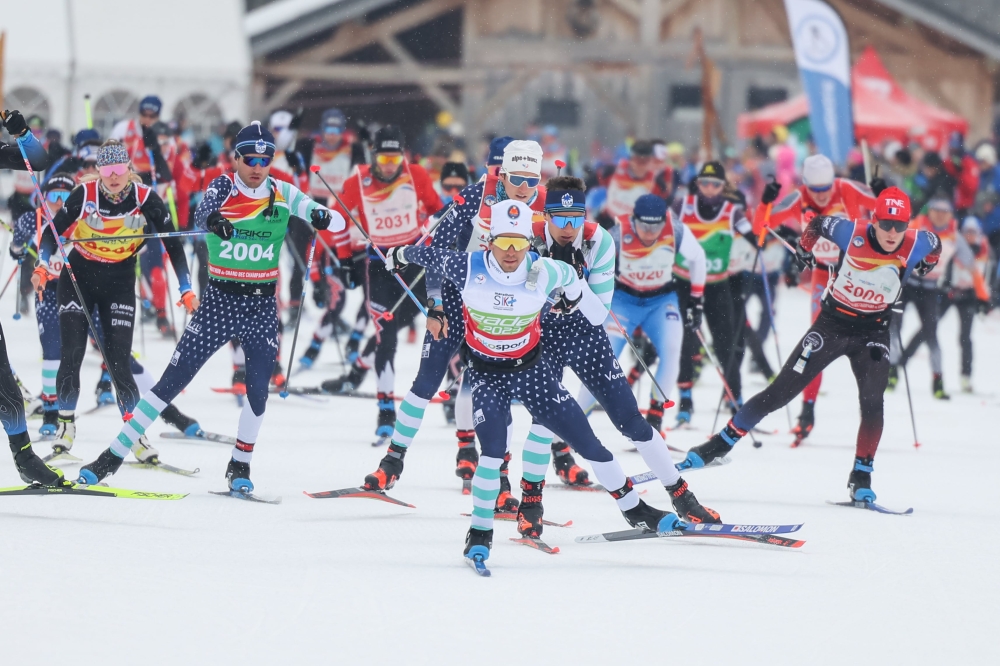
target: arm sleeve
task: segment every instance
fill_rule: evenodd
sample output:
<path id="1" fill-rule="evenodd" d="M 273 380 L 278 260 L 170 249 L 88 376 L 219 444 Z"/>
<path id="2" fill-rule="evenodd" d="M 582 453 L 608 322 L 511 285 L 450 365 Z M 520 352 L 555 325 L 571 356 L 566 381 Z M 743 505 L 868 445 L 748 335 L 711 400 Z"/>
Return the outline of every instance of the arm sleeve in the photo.
<path id="1" fill-rule="evenodd" d="M 222 205 L 229 196 L 232 188 L 232 183 L 227 177 L 219 176 L 213 180 L 205 191 L 205 193 L 195 212 L 195 225 L 198 229 L 207 230 L 206 222 L 209 215 L 214 212 L 220 210 Z"/>
<path id="2" fill-rule="evenodd" d="M 833 216 L 816 216 L 809 223 L 804 231 L 800 240 L 801 247 L 810 253 L 815 244 L 821 236 L 835 243 L 842 250 L 846 250 L 852 238 L 855 223 L 847 219 Z"/>
<path id="3" fill-rule="evenodd" d="M 83 185 L 76 187 L 71 193 L 62 209 L 54 216 L 53 223 L 61 236 L 81 214 L 85 194 Z M 47 262 L 52 253 L 57 251 L 56 246 L 56 241 L 49 224 L 43 222 L 43 231 L 41 247 L 39 253 L 39 258 L 43 261 Z"/>
<path id="4" fill-rule="evenodd" d="M 291 215 L 298 217 L 308 222 L 313 211 L 319 209 L 328 210 L 331 214 L 332 219 L 328 231 L 336 233 L 345 229 L 345 217 L 337 210 L 332 210 L 312 200 L 293 185 L 288 183 L 273 181 L 288 203 Z"/>
<path id="5" fill-rule="evenodd" d="M 443 208 L 443 204 L 436 190 L 434 189 L 432 181 L 427 171 L 418 165 L 413 165 L 411 170 L 417 189 L 417 193 L 419 200 L 423 202 L 426 211 L 438 211 Z"/>
<path id="6" fill-rule="evenodd" d="M 191 289 L 190 275 L 183 243 L 179 237 L 161 239 L 168 254 L 175 273 L 178 279 L 180 294 Z M 149 225 L 155 233 L 165 233 L 173 231 L 172 225 L 168 222 L 169 218 L 164 202 L 155 192 L 151 192 L 141 210 Z"/>
<path id="7" fill-rule="evenodd" d="M 478 203 L 481 198 L 482 184 L 474 184 L 462 189 L 461 195 L 465 198 L 466 203 L 455 207 L 449 215 L 444 218 L 435 230 L 431 242 L 431 247 L 446 249 L 457 249 L 456 244 L 462 229 L 470 224 L 478 208 Z M 436 299 L 441 298 L 441 287 L 444 277 L 429 267 L 425 277 L 428 296 Z"/>
<path id="8" fill-rule="evenodd" d="M 753 232 L 753 226 L 747 216 L 743 206 L 737 206 L 734 211 L 733 215 L 734 219 L 734 228 L 735 232 L 743 236 L 755 246 L 756 246 L 757 239 Z"/>
<path id="9" fill-rule="evenodd" d="M 940 258 L 941 250 L 941 244 L 937 235 L 932 232 L 926 231 L 919 231 L 917 235 L 904 272 L 901 278 L 901 282 L 905 283 L 918 263 L 922 261 L 932 266 L 937 264 Z"/>
<path id="10" fill-rule="evenodd" d="M 429 276 L 432 269 L 444 278 L 452 282 L 460 289 L 464 287 L 468 273 L 468 253 L 423 246 L 407 246 L 404 251 L 404 256 L 407 261 L 426 268 Z"/>
<path id="11" fill-rule="evenodd" d="M 29 245 L 35 236 L 36 230 L 36 214 L 33 210 L 23 214 L 17 218 L 13 227 L 13 235 L 11 243 L 12 247 L 24 247 Z"/>
<path id="12" fill-rule="evenodd" d="M 691 289 L 692 296 L 703 296 L 707 273 L 707 262 L 705 253 L 703 248 L 694 235 L 680 220 L 674 222 L 674 230 L 676 241 L 676 252 L 684 257 L 686 263 L 689 268 Z"/>
<path id="13" fill-rule="evenodd" d="M 574 299 L 581 296 L 583 284 L 579 279 L 573 267 L 564 262 L 544 257 L 534 261 L 530 270 L 538 270 L 537 290 L 542 293 L 548 294 L 557 289 L 561 288 L 569 299 Z"/>
<path id="14" fill-rule="evenodd" d="M 39 172 L 47 168 L 49 164 L 48 154 L 30 131 L 23 137 L 14 140 L 23 148 L 34 171 Z M 19 147 L 13 144 L 0 144 L 0 168 L 6 169 L 27 171 L 23 156 Z"/>
<path id="15" fill-rule="evenodd" d="M 769 218 L 767 214 L 767 205 L 761 204 L 756 207 L 753 220 L 752 227 L 755 234 L 759 234 L 765 228 L 765 223 L 773 229 L 801 219 L 801 193 L 796 189 L 772 205 Z"/>
<path id="16" fill-rule="evenodd" d="M 596 297 L 598 306 L 603 308 L 601 322 L 610 309 L 614 291 L 616 248 L 612 236 L 602 228 L 598 227 L 597 233 L 598 235 L 594 257 L 587 280 L 589 290 L 585 290 L 584 302 L 589 300 L 585 293 L 590 290 Z M 588 319 L 594 319 L 589 314 Z M 582 303 L 581 310 L 585 307 Z"/>

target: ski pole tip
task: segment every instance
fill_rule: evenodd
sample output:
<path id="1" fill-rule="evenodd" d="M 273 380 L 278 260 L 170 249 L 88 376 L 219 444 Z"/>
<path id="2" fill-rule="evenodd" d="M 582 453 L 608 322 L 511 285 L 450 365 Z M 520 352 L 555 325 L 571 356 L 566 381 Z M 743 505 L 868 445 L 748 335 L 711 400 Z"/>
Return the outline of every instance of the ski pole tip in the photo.
<path id="1" fill-rule="evenodd" d="M 13 318 L 15 321 L 21 319 L 21 314 L 19 313 L 14 313 Z"/>

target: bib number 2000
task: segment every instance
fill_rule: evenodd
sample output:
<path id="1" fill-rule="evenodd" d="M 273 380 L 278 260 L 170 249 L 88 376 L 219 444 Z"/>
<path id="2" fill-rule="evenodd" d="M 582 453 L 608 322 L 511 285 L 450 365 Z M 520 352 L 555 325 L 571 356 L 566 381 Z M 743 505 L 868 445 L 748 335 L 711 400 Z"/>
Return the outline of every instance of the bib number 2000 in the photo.
<path id="1" fill-rule="evenodd" d="M 233 259 L 240 261 L 249 260 L 254 262 L 266 259 L 269 260 L 274 260 L 273 248 L 273 244 L 269 245 L 265 248 L 259 244 L 249 244 L 242 242 L 222 241 L 221 245 L 220 258 Z"/>

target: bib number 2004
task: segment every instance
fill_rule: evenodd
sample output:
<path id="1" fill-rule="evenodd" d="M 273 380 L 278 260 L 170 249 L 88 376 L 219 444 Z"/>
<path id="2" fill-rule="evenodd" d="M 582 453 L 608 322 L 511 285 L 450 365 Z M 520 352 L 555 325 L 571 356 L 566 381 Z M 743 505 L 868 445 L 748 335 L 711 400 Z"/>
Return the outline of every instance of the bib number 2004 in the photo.
<path id="1" fill-rule="evenodd" d="M 269 245 L 265 248 L 259 244 L 249 244 L 242 242 L 222 241 L 221 245 L 220 258 L 231 259 L 242 261 L 249 259 L 250 261 L 273 260 L 273 244 Z"/>

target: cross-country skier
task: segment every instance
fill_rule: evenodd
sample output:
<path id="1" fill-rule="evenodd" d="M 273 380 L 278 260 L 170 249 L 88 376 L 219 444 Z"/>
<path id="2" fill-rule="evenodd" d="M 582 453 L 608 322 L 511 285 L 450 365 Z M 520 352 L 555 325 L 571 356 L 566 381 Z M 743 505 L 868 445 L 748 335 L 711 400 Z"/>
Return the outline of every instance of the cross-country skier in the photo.
<path id="1" fill-rule="evenodd" d="M 965 393 L 972 393 L 973 344 L 971 335 L 976 313 L 987 313 L 991 308 L 991 296 L 989 282 L 990 269 L 993 259 L 990 246 L 977 218 L 970 216 L 963 221 L 961 228 L 962 237 L 969 248 L 971 257 L 956 253 L 946 274 L 946 282 L 948 290 L 941 314 L 943 316 L 951 306 L 955 306 L 959 313 L 960 327 L 959 338 L 961 350 L 961 390 Z"/>
<path id="2" fill-rule="evenodd" d="M 512 426 L 510 407 L 512 399 L 520 400 L 535 420 L 573 444 L 591 464 L 599 480 L 617 502 L 627 521 L 634 527 L 658 530 L 674 525 L 677 517 L 648 505 L 640 499 L 614 457 L 597 439 L 578 404 L 559 382 L 542 359 L 540 315 L 552 291 L 561 287 L 565 304 L 577 304 L 583 298 L 584 286 L 574 269 L 567 264 L 529 254 L 533 211 L 526 204 L 515 200 L 492 204 L 487 251 L 460 252 L 417 246 L 391 248 L 385 268 L 397 271 L 412 263 L 434 269 L 460 289 L 466 321 L 465 342 L 469 350 L 466 381 L 471 383 L 476 433 L 484 450 L 473 478 L 473 511 L 464 554 L 471 559 L 487 560 L 492 543 L 495 503 L 500 491 L 500 473 Z M 601 306 L 592 325 L 601 325 L 606 312 Z"/>
<path id="3" fill-rule="evenodd" d="M 853 180 L 836 177 L 833 163 L 824 155 L 818 154 L 807 157 L 803 163 L 803 184 L 777 202 L 781 187 L 776 183 L 765 186 L 761 202 L 754 214 L 754 233 L 759 234 L 766 225 L 774 229 L 786 226 L 798 231 L 804 229 L 815 215 L 838 216 L 857 221 L 867 221 L 876 205 L 876 196 L 870 188 Z M 821 312 L 823 295 L 828 286 L 831 271 L 838 265 L 841 252 L 835 243 L 820 236 L 812 250 L 817 265 L 810 271 L 811 317 L 814 322 Z M 821 372 L 804 390 L 802 408 L 797 424 L 793 429 L 798 444 L 808 436 L 815 425 L 815 403 L 820 390 L 822 378 Z M 872 182 L 881 189 L 887 185 L 880 178 Z"/>
<path id="4" fill-rule="evenodd" d="M 654 155 L 654 142 L 645 140 L 636 140 L 631 145 L 628 158 L 619 161 L 608 183 L 605 201 L 597 220 L 608 230 L 612 227 L 615 219 L 622 215 L 630 215 L 638 198 L 647 194 L 654 194 L 668 201 L 672 198 L 674 189 L 674 172 L 670 166 L 663 165 L 660 169 Z"/>
<path id="5" fill-rule="evenodd" d="M 820 237 L 833 241 L 843 254 L 823 301 L 821 313 L 789 357 L 774 382 L 747 402 L 722 430 L 705 443 L 692 449 L 680 466 L 685 469 L 702 467 L 727 454 L 738 441 L 768 414 L 781 408 L 796 396 L 822 369 L 841 356 L 848 357 L 858 385 L 861 419 L 857 439 L 855 461 L 847 484 L 854 501 L 874 501 L 876 497 L 870 486 L 873 461 L 883 431 L 883 397 L 889 374 L 889 327 L 892 309 L 909 274 L 926 275 L 938 262 L 941 246 L 936 234 L 909 228 L 910 202 L 904 191 L 890 186 L 879 195 L 872 223 L 840 217 L 816 216 L 808 224 L 797 246 L 797 257 L 802 264 L 811 265 L 815 260 L 811 252 Z"/>
<path id="6" fill-rule="evenodd" d="M 159 183 L 166 183 L 172 179 L 170 169 L 161 151 L 154 125 L 159 122 L 162 109 L 162 101 L 157 95 L 149 95 L 140 100 L 138 121 L 134 118 L 121 120 L 113 127 L 109 138 L 120 141 L 125 147 L 132 165 L 132 169 L 142 178 L 142 183 L 150 187 L 155 180 Z"/>
<path id="7" fill-rule="evenodd" d="M 160 380 L 135 406 L 132 419 L 126 422 L 118 436 L 97 459 L 81 469 L 81 481 L 92 485 L 118 470 L 123 459 L 170 402 L 188 385 L 207 360 L 222 346 L 239 337 L 246 360 L 246 400 L 240 417 L 237 440 L 225 475 L 232 491 L 251 492 L 250 462 L 264 414 L 269 383 L 278 349 L 276 288 L 279 261 L 290 214 L 311 220 L 315 229 L 343 229 L 343 217 L 315 203 L 292 185 L 272 179 L 268 173 L 275 150 L 273 135 L 256 120 L 237 134 L 234 147 L 237 158 L 234 174 L 218 176 L 211 184 L 195 213 L 197 227 L 213 232 L 207 236 L 210 280 L 202 302 L 186 328 Z M 187 300 L 199 305 L 193 294 Z"/>
<path id="8" fill-rule="evenodd" d="M 596 395 L 612 423 L 636 448 L 669 492 L 678 515 L 693 522 L 720 522 L 717 513 L 700 505 L 674 466 L 661 434 L 643 418 L 603 326 L 615 292 L 615 244 L 611 235 L 596 223 L 585 221 L 585 187 L 582 180 L 572 177 L 556 177 L 546 182 L 545 221 L 533 223 L 533 247 L 538 254 L 570 265 L 584 283 L 581 300 L 575 302 L 563 293 L 541 317 L 541 343 L 543 360 L 557 379 L 561 379 L 565 368 L 571 368 L 591 395 Z M 523 536 L 538 537 L 542 531 L 542 495 L 554 432 L 534 418 L 522 452 L 523 476 L 521 481 L 522 497 L 517 517 L 518 529 Z M 659 203 L 656 213 L 661 225 L 665 220 L 666 203 L 654 195 L 645 195 Z M 704 268 L 692 278 L 704 284 Z M 563 474 L 557 462 L 557 470 L 562 479 Z"/>

